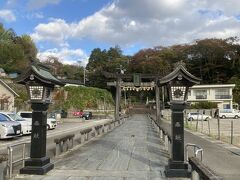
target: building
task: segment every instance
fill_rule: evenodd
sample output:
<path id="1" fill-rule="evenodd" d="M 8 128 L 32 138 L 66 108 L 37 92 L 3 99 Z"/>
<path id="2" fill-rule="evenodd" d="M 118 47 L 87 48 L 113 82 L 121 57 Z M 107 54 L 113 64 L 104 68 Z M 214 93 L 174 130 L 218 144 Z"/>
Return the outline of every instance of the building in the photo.
<path id="1" fill-rule="evenodd" d="M 0 79 L 0 110 L 3 111 L 14 111 L 14 101 L 16 96 L 19 96 L 16 92 L 7 85 L 4 81 Z"/>
<path id="2" fill-rule="evenodd" d="M 61 80 L 61 82 L 65 83 L 65 86 L 76 86 L 76 87 L 80 86 L 84 86 L 84 83 L 82 81 L 78 80 L 63 79 L 59 79 Z"/>
<path id="3" fill-rule="evenodd" d="M 218 108 L 221 109 L 232 109 L 233 107 L 233 100 L 232 91 L 235 86 L 235 84 L 220 84 L 216 85 L 196 85 L 192 86 L 189 90 L 188 96 L 188 100 L 186 101 L 193 103 L 198 102 L 202 102 L 206 101 L 211 102 L 215 102 L 218 104 Z"/>

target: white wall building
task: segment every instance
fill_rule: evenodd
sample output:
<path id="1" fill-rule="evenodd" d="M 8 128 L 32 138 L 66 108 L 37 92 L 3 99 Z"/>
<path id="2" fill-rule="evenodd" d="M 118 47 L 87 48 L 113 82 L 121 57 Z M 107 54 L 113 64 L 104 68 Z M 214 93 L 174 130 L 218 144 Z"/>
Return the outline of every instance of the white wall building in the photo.
<path id="1" fill-rule="evenodd" d="M 233 101 L 232 91 L 235 86 L 235 84 L 219 84 L 217 85 L 195 85 L 190 88 L 188 94 L 188 99 L 187 101 L 192 103 L 197 102 L 204 102 L 202 101 L 214 102 L 218 103 L 218 108 L 221 109 L 232 109 Z"/>

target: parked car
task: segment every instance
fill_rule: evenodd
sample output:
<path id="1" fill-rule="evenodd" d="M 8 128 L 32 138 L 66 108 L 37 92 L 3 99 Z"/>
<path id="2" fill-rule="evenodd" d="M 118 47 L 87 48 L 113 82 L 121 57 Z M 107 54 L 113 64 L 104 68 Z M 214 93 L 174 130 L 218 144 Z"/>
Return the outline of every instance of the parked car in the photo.
<path id="1" fill-rule="evenodd" d="M 28 121 L 24 119 L 20 116 L 17 114 L 13 112 L 0 112 L 3 114 L 9 117 L 11 120 L 19 122 L 21 124 L 22 132 L 23 135 L 27 134 L 31 134 L 32 126 L 32 122 Z"/>
<path id="2" fill-rule="evenodd" d="M 189 113 L 188 114 L 187 118 L 189 121 L 196 120 L 202 120 L 202 118 L 205 122 L 206 121 L 212 118 L 211 116 L 207 115 L 197 112 L 191 112 Z"/>
<path id="3" fill-rule="evenodd" d="M 82 115 L 85 113 L 82 111 L 74 111 L 73 114 L 73 116 L 82 117 Z"/>
<path id="4" fill-rule="evenodd" d="M 19 111 L 17 114 L 21 116 L 23 118 L 31 122 L 32 122 L 32 112 L 30 111 Z M 56 128 L 57 124 L 56 119 L 52 118 L 47 118 L 47 130 L 54 129 Z"/>
<path id="5" fill-rule="evenodd" d="M 240 118 L 240 115 L 239 111 L 232 109 L 219 109 L 219 117 L 222 118 L 237 118 L 235 119 Z"/>
<path id="6" fill-rule="evenodd" d="M 1 113 L 0 114 L 0 139 L 5 139 L 12 138 L 18 136 L 20 136 L 22 131 L 21 128 L 21 124 L 19 122 L 13 121 L 8 117 L 5 115 Z"/>
<path id="7" fill-rule="evenodd" d="M 82 116 L 83 119 L 87 120 L 92 119 L 92 112 L 84 112 Z"/>

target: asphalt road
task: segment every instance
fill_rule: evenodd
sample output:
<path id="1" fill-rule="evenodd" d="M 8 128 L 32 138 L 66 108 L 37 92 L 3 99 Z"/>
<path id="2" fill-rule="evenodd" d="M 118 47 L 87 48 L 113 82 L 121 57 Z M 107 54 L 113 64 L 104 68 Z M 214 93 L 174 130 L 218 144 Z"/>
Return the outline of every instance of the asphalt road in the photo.
<path id="1" fill-rule="evenodd" d="M 185 143 L 191 143 L 196 144 L 203 148 L 204 151 L 203 156 L 203 163 L 209 167 L 219 175 L 223 177 L 224 179 L 229 180 L 239 180 L 240 178 L 240 169 L 239 171 L 240 165 L 240 156 L 235 154 L 221 146 L 222 143 L 218 141 L 217 143 L 210 142 L 210 141 L 203 138 L 195 135 L 187 131 L 185 131 Z"/>

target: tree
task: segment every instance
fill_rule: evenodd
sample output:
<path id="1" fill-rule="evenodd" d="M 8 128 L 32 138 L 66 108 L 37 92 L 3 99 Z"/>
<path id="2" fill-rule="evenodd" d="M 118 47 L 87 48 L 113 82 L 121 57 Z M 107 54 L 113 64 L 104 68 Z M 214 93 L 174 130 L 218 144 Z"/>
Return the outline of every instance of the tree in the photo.
<path id="1" fill-rule="evenodd" d="M 82 80 L 83 82 L 83 74 L 84 69 L 83 67 L 78 65 L 74 65 L 64 64 L 60 62 L 58 58 L 53 56 L 49 56 L 45 62 L 43 62 L 51 68 L 54 75 L 64 78 L 76 80 Z"/>
<path id="2" fill-rule="evenodd" d="M 129 65 L 130 72 L 146 73 L 153 74 L 158 74 L 162 76 L 170 72 L 171 68 L 171 67 L 168 61 L 169 61 L 169 59 L 165 57 L 169 57 L 166 52 L 168 51 L 160 49 L 154 48 L 156 49 L 149 49 L 151 48 L 147 49 L 141 50 L 138 52 L 133 56 Z"/>
<path id="3" fill-rule="evenodd" d="M 38 52 L 36 47 L 33 41 L 29 35 L 23 35 L 19 38 L 17 38 L 17 43 L 21 45 L 24 51 L 25 57 L 28 61 L 35 59 L 37 55 L 37 51 Z"/>
<path id="4" fill-rule="evenodd" d="M 15 32 L 11 29 L 5 30 L 2 24 L 0 24 L 0 67 L 5 68 L 3 69 L 7 72 L 20 72 L 24 71 L 29 64 L 30 60 L 36 59 L 37 49 L 30 36 L 26 35 L 21 36 L 17 36 Z"/>
<path id="5" fill-rule="evenodd" d="M 127 70 L 128 63 L 128 59 L 127 57 L 122 55 L 122 50 L 117 46 L 116 46 L 114 47 L 109 48 L 109 50 L 102 50 L 98 48 L 93 49 L 89 58 L 89 62 L 87 65 L 89 84 L 90 86 L 102 88 L 106 88 L 106 85 L 107 79 L 103 76 L 102 71 L 105 71 L 115 73 L 117 67 L 118 69 L 121 64 L 125 70 L 126 68 Z"/>
<path id="6" fill-rule="evenodd" d="M 203 82 L 208 83 L 213 83 L 226 82 L 233 74 L 233 72 L 230 67 L 231 67 L 231 62 L 228 58 L 227 54 L 232 48 L 227 39 L 202 39 L 204 40 L 199 40 L 195 42 L 196 43 L 192 45 L 187 47 L 186 50 L 188 57 L 186 57 L 186 61 L 189 69 L 191 72 L 197 76 L 202 78 Z"/>

